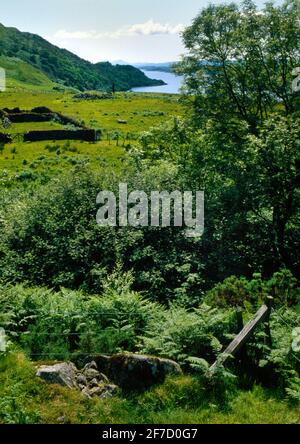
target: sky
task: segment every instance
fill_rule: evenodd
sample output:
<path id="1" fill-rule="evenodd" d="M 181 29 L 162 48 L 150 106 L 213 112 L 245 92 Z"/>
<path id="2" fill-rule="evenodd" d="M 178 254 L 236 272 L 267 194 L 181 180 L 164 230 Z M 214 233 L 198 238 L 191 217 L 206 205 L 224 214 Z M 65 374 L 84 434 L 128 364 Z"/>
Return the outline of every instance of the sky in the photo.
<path id="1" fill-rule="evenodd" d="M 9 0 L 1 10 L 0 21 L 3 25 L 16 27 L 20 30 L 38 34 L 57 46 L 68 49 L 83 58 L 92 62 L 123 60 L 130 63 L 159 62 L 174 61 L 179 59 L 184 50 L 180 36 L 180 32 L 188 25 L 201 9 L 209 4 L 209 0 L 25 0 Z M 212 3 L 229 3 L 229 0 L 213 0 Z M 263 0 L 255 1 L 260 8 L 263 4 Z"/>

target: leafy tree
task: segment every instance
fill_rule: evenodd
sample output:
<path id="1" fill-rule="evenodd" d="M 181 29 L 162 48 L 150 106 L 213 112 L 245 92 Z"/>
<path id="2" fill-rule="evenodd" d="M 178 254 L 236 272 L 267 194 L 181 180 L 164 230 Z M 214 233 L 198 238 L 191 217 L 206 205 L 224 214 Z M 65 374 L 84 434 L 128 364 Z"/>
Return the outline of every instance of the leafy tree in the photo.
<path id="1" fill-rule="evenodd" d="M 194 122 L 198 123 L 213 117 L 226 124 L 233 116 L 248 122 L 251 131 L 255 133 L 258 125 L 280 106 L 287 115 L 295 111 L 296 103 L 296 96 L 292 91 L 292 70 L 298 65 L 300 57 L 300 33 L 299 20 L 300 8 L 298 0 L 286 0 L 282 6 L 275 6 L 268 2 L 263 10 L 259 12 L 253 1 L 245 0 L 241 8 L 234 3 L 227 5 L 211 5 L 203 10 L 194 20 L 191 26 L 184 31 L 183 38 L 188 54 L 176 69 L 185 76 L 186 92 L 193 95 L 191 100 L 194 111 Z"/>
<path id="2" fill-rule="evenodd" d="M 298 220 L 299 216 L 300 156 L 300 131 L 298 117 L 289 117 L 291 118 L 275 117 L 265 122 L 258 138 L 254 136 L 251 141 L 253 151 L 256 153 L 255 160 L 255 169 L 256 177 L 252 176 L 249 182 L 249 198 L 252 202 L 252 210 L 261 222 L 267 225 L 271 234 L 273 253 L 279 264 L 299 272 L 299 258 L 297 254 L 299 247 L 298 242 L 295 237 L 299 230 Z"/>

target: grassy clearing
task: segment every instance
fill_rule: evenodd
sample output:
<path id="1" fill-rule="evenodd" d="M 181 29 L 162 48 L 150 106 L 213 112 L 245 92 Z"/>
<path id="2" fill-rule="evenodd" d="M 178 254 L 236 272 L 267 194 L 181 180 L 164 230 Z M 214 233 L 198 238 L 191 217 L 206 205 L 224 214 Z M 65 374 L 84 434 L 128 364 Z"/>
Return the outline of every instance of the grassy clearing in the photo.
<path id="1" fill-rule="evenodd" d="M 0 171 L 5 172 L 5 176 L 10 176 L 33 170 L 51 175 L 80 163 L 89 163 L 95 168 L 109 164 L 117 168 L 122 164 L 126 155 L 124 147 L 133 144 L 141 132 L 146 130 L 175 116 L 180 116 L 183 111 L 177 96 L 128 93 L 118 93 L 114 99 L 93 101 L 75 100 L 72 94 L 68 93 L 29 91 L 23 90 L 19 92 L 8 92 L 0 94 L 0 107 L 28 109 L 38 106 L 44 106 L 73 118 L 89 127 L 102 130 L 103 134 L 102 141 L 95 143 L 69 141 L 24 143 L 15 138 L 13 143 L 7 144 L 0 156 Z M 63 128 L 56 122 L 41 122 L 39 123 L 29 123 L 13 124 L 8 131 L 15 135 L 31 130 L 42 130 Z M 119 124 L 119 120 L 127 121 L 127 124 Z"/>
<path id="2" fill-rule="evenodd" d="M 63 129 L 64 127 L 63 125 L 57 122 L 53 121 L 48 121 L 50 122 L 45 122 L 23 123 L 15 123 L 10 126 L 8 132 L 13 135 L 19 134 L 23 134 L 34 129 L 34 130 L 38 131 L 43 130 L 48 130 Z"/>
<path id="3" fill-rule="evenodd" d="M 129 132 L 138 132 L 146 130 L 150 127 L 160 123 L 172 116 L 181 115 L 183 111 L 181 106 L 178 102 L 178 96 L 174 95 L 137 93 L 117 93 L 114 99 L 98 100 L 93 101 L 89 100 L 82 100 L 74 99 L 72 94 L 66 93 L 29 91 L 16 92 L 8 92 L 0 94 L 0 108 L 6 107 L 10 108 L 17 107 L 28 109 L 39 106 L 45 106 L 55 111 L 63 113 L 78 120 L 83 120 L 87 126 L 93 125 L 108 131 L 120 130 L 124 133 Z M 118 124 L 118 120 L 127 120 L 127 125 L 122 126 Z"/>
<path id="4" fill-rule="evenodd" d="M 123 148 L 114 144 L 109 145 L 105 142 L 90 143 L 86 142 L 73 142 L 69 145 L 64 141 L 61 142 L 47 142 L 15 143 L 6 145 L 4 151 L 0 157 L 0 172 L 2 169 L 2 176 L 7 179 L 20 178 L 20 174 L 30 173 L 32 175 L 45 174 L 49 177 L 70 169 L 77 165 L 89 164 L 96 169 L 108 165 L 112 168 L 120 168 L 125 157 L 125 153 Z"/>
<path id="5" fill-rule="evenodd" d="M 48 385 L 36 377 L 34 364 L 26 359 L 22 353 L 15 352 L 5 357 L 0 358 L 0 423 L 88 423 L 92 424 L 119 423 L 125 424 L 136 423 L 147 423 L 160 424 L 167 423 L 198 424 L 265 423 L 273 424 L 284 423 L 300 423 L 300 409 L 289 405 L 285 402 L 277 399 L 258 386 L 251 391 L 237 391 L 235 398 L 226 407 L 210 402 L 198 381 L 190 376 L 184 376 L 168 380 L 164 383 L 144 393 L 104 400 L 88 400 L 79 392 L 54 385 Z"/>

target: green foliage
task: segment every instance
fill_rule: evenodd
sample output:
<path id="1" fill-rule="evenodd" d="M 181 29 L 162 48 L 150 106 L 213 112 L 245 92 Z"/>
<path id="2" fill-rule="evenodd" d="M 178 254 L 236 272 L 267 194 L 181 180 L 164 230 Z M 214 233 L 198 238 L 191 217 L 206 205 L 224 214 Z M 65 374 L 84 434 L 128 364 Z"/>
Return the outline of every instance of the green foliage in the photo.
<path id="1" fill-rule="evenodd" d="M 213 309 L 205 305 L 193 310 L 174 306 L 167 309 L 155 303 L 150 302 L 130 290 L 133 275 L 124 272 L 118 267 L 104 284 L 104 293 L 100 296 L 88 296 L 82 293 L 63 289 L 58 293 L 42 288 L 27 288 L 21 285 L 2 287 L 0 292 L 1 326 L 5 328 L 8 338 L 18 342 L 35 359 L 66 359 L 70 357 L 96 353 L 114 353 L 123 350 L 163 356 L 177 360 L 189 368 L 204 374 L 207 369 L 207 361 L 212 364 L 237 331 L 235 311 L 231 309 Z M 275 375 L 280 386 L 289 388 L 299 373 L 299 351 L 293 350 L 293 329 L 299 325 L 299 316 L 294 310 L 283 309 L 274 312 L 271 318 L 272 349 L 266 344 L 261 329 L 257 332 L 247 348 L 247 352 L 257 369 L 267 367 Z"/>
<path id="2" fill-rule="evenodd" d="M 278 7 L 267 3 L 261 15 L 252 1 L 246 1 L 241 5 L 211 5 L 201 11 L 192 24 L 184 33 L 184 43 L 189 53 L 178 69 L 185 75 L 187 98 L 186 102 L 193 134 L 188 155 L 189 162 L 183 165 L 179 158 L 178 163 L 185 177 L 186 187 L 206 190 L 206 229 L 203 239 L 203 250 L 206 256 L 206 279 L 213 276 L 218 282 L 231 275 L 243 275 L 250 277 L 255 269 L 268 277 L 281 268 L 289 268 L 295 275 L 299 273 L 298 239 L 299 235 L 299 138 L 298 93 L 292 92 L 292 72 L 299 59 L 299 23 L 296 18 L 299 14 L 299 2 L 291 0 Z"/>
<path id="3" fill-rule="evenodd" d="M 299 352 L 293 349 L 293 337 L 292 335 L 293 329 L 300 325 L 300 314 L 290 309 L 288 310 L 280 309 L 273 312 L 270 325 L 273 332 L 272 336 L 273 344 L 270 354 L 271 358 L 275 364 L 280 362 L 285 366 L 292 365 L 299 370 L 300 357 Z"/>
<path id="4" fill-rule="evenodd" d="M 299 377 L 295 377 L 293 381 L 289 383 L 289 387 L 286 388 L 286 392 L 289 399 L 296 404 L 299 404 L 300 406 L 300 379 Z"/>
<path id="5" fill-rule="evenodd" d="M 108 353 L 113 353 L 124 350 L 129 351 L 135 351 L 137 348 L 138 336 L 143 333 L 152 319 L 163 311 L 159 305 L 144 299 L 137 293 L 130 291 L 132 280 L 132 275 L 124 273 L 117 269 L 107 280 L 104 284 L 104 292 L 101 297 L 93 296 L 86 304 L 85 309 L 88 317 L 85 322 L 86 330 L 91 333 L 82 334 L 80 340 L 80 349 L 86 353 L 97 353 L 101 352 Z"/>
<path id="6" fill-rule="evenodd" d="M 77 341 L 72 335 L 78 331 L 82 321 L 82 314 L 83 301 L 79 294 L 75 294 L 71 292 L 62 291 L 56 294 L 44 288 L 28 289 L 21 286 L 16 287 L 8 287 L 5 291 L 1 292 L 1 305 L 2 309 L 1 324 L 5 329 L 8 335 L 18 341 L 29 353 L 33 355 L 36 359 L 46 357 L 55 358 L 53 357 L 63 358 L 67 357 Z"/>
<path id="7" fill-rule="evenodd" d="M 189 158 L 191 151 L 191 144 L 193 141 L 192 132 L 191 128 L 185 120 L 174 118 L 173 121 L 168 122 L 154 128 L 147 132 L 142 133 L 140 137 L 140 155 L 144 158 L 154 161 L 167 159 L 180 164 L 180 165 L 183 170 Z"/>
<path id="8" fill-rule="evenodd" d="M 226 409 L 230 400 L 234 399 L 237 393 L 238 377 L 226 369 L 221 363 L 212 371 L 210 370 L 210 366 L 208 362 L 202 358 L 190 357 L 187 360 L 199 380 L 200 385 L 205 391 L 205 393 L 210 402 L 214 402 Z"/>
<path id="9" fill-rule="evenodd" d="M 34 197 L 30 192 L 20 200 L 17 206 L 13 203 L 2 209 L 4 229 L 1 234 L 0 258 L 1 268 L 0 275 L 2 280 L 15 282 L 28 281 L 35 285 L 48 285 L 56 288 L 60 286 L 98 293 L 103 291 L 103 278 L 110 274 L 118 261 L 122 263 L 124 270 L 133 270 L 135 290 L 146 291 L 152 299 L 165 302 L 174 297 L 182 300 L 187 299 L 188 292 L 194 293 L 194 300 L 201 299 L 201 294 L 197 287 L 202 278 L 197 273 L 201 268 L 197 256 L 197 251 L 193 251 L 193 241 L 186 238 L 181 228 L 138 228 L 101 227 L 96 224 L 97 207 L 95 203 L 96 197 L 100 190 L 110 189 L 118 196 L 118 183 L 127 181 L 129 188 L 136 189 L 153 190 L 160 183 L 171 188 L 174 180 L 172 172 L 167 166 L 163 168 L 153 168 L 144 175 L 131 176 L 132 166 L 120 175 L 115 174 L 111 177 L 95 174 L 88 168 L 77 168 L 74 175 L 67 175 L 55 180 L 36 191 Z"/>
<path id="10" fill-rule="evenodd" d="M 1 309 L 0 324 L 5 330 L 8 336 L 21 344 L 24 349 L 35 359 L 66 359 L 72 354 L 115 353 L 120 350 L 135 351 L 137 346 L 138 337 L 146 328 L 151 319 L 155 316 L 159 317 L 159 313 L 163 311 L 161 307 L 144 299 L 138 294 L 130 291 L 131 276 L 129 276 L 126 286 L 123 273 L 123 282 L 119 271 L 118 278 L 121 286 L 116 286 L 116 281 L 109 278 L 104 285 L 105 290 L 102 296 L 87 297 L 83 293 L 62 289 L 59 293 L 43 288 L 27 288 L 19 285 L 14 287 L 10 286 L 0 289 L 0 303 Z M 111 277 L 116 277 L 117 270 Z"/>
<path id="11" fill-rule="evenodd" d="M 222 344 L 226 343 L 230 334 L 234 333 L 236 328 L 234 314 L 232 310 L 225 311 L 213 309 L 205 305 L 201 305 L 198 309 L 190 310 L 174 306 L 160 314 L 159 318 L 154 318 L 149 324 L 144 334 L 141 338 L 140 350 L 145 353 L 154 354 L 177 360 L 183 363 L 191 356 L 196 356 L 200 358 L 208 360 L 212 363 L 222 348 Z"/>
<path id="12" fill-rule="evenodd" d="M 235 276 L 231 276 L 222 283 L 217 284 L 208 294 L 207 298 L 208 302 L 210 302 L 214 305 L 222 307 L 235 306 L 243 306 L 245 302 L 258 302 L 254 295 L 249 292 L 247 288 L 247 279 L 239 279 Z"/>
<path id="13" fill-rule="evenodd" d="M 148 301 L 130 290 L 132 276 L 118 267 L 104 284 L 105 292 L 100 296 L 88 296 L 82 293 L 63 289 L 57 293 L 43 288 L 27 288 L 21 285 L 2 287 L 0 293 L 0 325 L 4 327 L 8 337 L 15 342 L 19 343 L 34 360 L 77 359 L 96 353 L 115 353 L 121 351 L 139 352 L 167 357 L 181 362 L 184 368 L 195 375 L 199 385 L 198 389 L 207 400 L 227 408 L 237 390 L 237 385 L 244 386 L 244 376 L 247 375 L 247 387 L 257 381 L 281 389 L 281 396 L 285 396 L 295 404 L 298 400 L 300 351 L 293 346 L 293 331 L 300 324 L 299 314 L 291 309 L 282 308 L 272 312 L 270 323 L 272 346 L 265 341 L 265 335 L 263 327 L 257 330 L 246 347 L 245 367 L 241 371 L 239 361 L 232 360 L 229 371 L 220 364 L 213 375 L 208 371 L 209 367 L 218 357 L 220 352 L 232 339 L 237 331 L 235 313 L 233 309 L 213 309 L 205 305 L 193 310 L 172 306 L 168 309 Z M 1 356 L 2 361 L 10 356 L 10 347 L 7 354 Z M 4 409 L 12 409 L 8 403 Z M 17 412 L 22 408 L 16 407 Z M 233 373 L 239 376 L 234 378 Z"/>
<path id="14" fill-rule="evenodd" d="M 244 278 L 239 279 L 232 277 L 217 285 L 207 294 L 206 301 L 214 306 L 225 307 L 239 306 L 245 308 L 244 319 L 250 320 L 257 308 L 265 301 L 268 296 L 272 295 L 274 299 L 274 308 L 271 313 L 270 323 L 271 343 L 267 335 L 264 324 L 256 330 L 244 348 L 244 353 L 241 358 L 243 362 L 241 367 L 235 362 L 231 362 L 231 367 L 238 371 L 241 383 L 258 380 L 269 386 L 280 387 L 289 398 L 296 403 L 298 394 L 297 386 L 299 389 L 300 357 L 298 348 L 294 346 L 296 342 L 294 333 L 300 324 L 300 317 L 295 308 L 299 298 L 299 290 L 297 281 L 288 270 L 283 269 L 272 276 L 271 280 L 263 281 L 260 274 L 255 274 L 252 280 L 248 281 Z"/>
<path id="15" fill-rule="evenodd" d="M 244 275 L 250 278 L 254 269 L 269 277 L 280 268 L 289 268 L 296 276 L 299 271 L 299 250 L 297 240 L 299 236 L 299 144 L 300 136 L 297 114 L 287 117 L 276 115 L 263 123 L 256 136 L 250 135 L 249 126 L 240 120 L 232 119 L 224 125 L 222 121 L 208 120 L 201 129 L 196 130 L 186 122 L 172 123 L 145 133 L 141 138 L 140 146 L 130 154 L 142 164 L 149 166 L 167 162 L 173 166 L 176 176 L 177 185 L 185 189 L 201 189 L 205 191 L 205 232 L 200 242 L 194 242 L 203 263 L 203 273 L 206 282 L 213 283 L 231 275 Z"/>
<path id="16" fill-rule="evenodd" d="M 236 117 L 246 122 L 254 133 L 257 126 L 271 115 L 280 103 L 288 115 L 297 109 L 296 94 L 292 94 L 292 72 L 299 60 L 299 2 L 295 0 L 288 0 L 278 7 L 271 3 L 267 3 L 261 13 L 253 1 L 247 0 L 240 5 L 233 3 L 226 5 L 210 5 L 202 10 L 194 20 L 191 26 L 184 31 L 183 38 L 187 53 L 176 70 L 185 75 L 186 91 L 194 97 L 188 100 L 194 111 L 194 119 L 198 124 L 211 118 L 225 123 Z"/>
<path id="17" fill-rule="evenodd" d="M 296 306 L 300 299 L 300 289 L 298 286 L 298 282 L 290 271 L 286 269 L 282 269 L 274 274 L 269 280 L 263 280 L 261 274 L 257 273 L 253 275 L 253 279 L 249 280 L 243 277 L 239 279 L 234 276 L 225 279 L 224 282 L 217 284 L 213 289 L 209 291 L 206 297 L 206 301 L 214 306 L 224 307 L 223 308 L 235 306 L 243 307 L 252 306 L 256 307 L 266 301 L 268 296 L 272 296 L 274 300 L 275 305 L 280 306 Z"/>
<path id="18" fill-rule="evenodd" d="M 28 407 L 27 400 L 28 396 L 35 396 L 39 391 L 37 387 L 34 387 L 34 383 L 29 384 L 29 380 L 33 381 L 34 375 L 34 370 L 29 362 L 25 361 L 23 356 L 17 354 L 16 350 L 12 349 L 10 354 L 4 357 L 0 355 L 0 380 L 1 384 L 0 409 L 0 423 L 13 424 L 24 424 L 35 423 L 39 421 L 40 417 L 38 409 L 31 411 Z M 28 394 L 26 395 L 22 379 L 26 379 Z"/>

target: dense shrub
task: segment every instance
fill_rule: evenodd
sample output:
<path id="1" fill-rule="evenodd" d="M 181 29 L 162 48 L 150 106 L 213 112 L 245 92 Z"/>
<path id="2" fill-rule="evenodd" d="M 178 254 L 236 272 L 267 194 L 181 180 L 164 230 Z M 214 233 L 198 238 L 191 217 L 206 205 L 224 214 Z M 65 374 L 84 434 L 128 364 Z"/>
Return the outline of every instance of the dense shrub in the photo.
<path id="1" fill-rule="evenodd" d="M 174 298 L 192 301 L 201 299 L 203 292 L 199 286 L 202 280 L 200 271 L 202 267 L 196 242 L 192 239 L 187 239 L 181 228 L 165 228 L 101 227 L 96 224 L 96 197 L 100 190 L 113 190 L 117 196 L 119 183 L 127 181 L 129 189 L 142 189 L 147 190 L 173 188 L 174 171 L 166 166 L 150 169 L 145 176 L 138 174 L 133 177 L 131 168 L 119 175 L 108 171 L 104 174 L 96 175 L 87 168 L 76 167 L 73 173 L 54 180 L 32 193 L 23 194 L 17 203 L 13 200 L 0 210 L 3 228 L 0 234 L 0 279 L 5 282 L 18 282 L 29 281 L 34 285 L 47 285 L 57 289 L 61 286 L 97 293 L 103 291 L 102 283 L 104 278 L 111 273 L 118 261 L 122 263 L 125 271 L 132 270 L 134 277 L 134 290 L 145 291 L 154 301 L 165 302 Z"/>
<path id="2" fill-rule="evenodd" d="M 282 269 L 274 274 L 269 280 L 263 280 L 261 274 L 257 273 L 253 275 L 253 279 L 249 280 L 245 278 L 239 278 L 232 276 L 224 280 L 224 282 L 217 284 L 213 289 L 209 291 L 206 297 L 207 302 L 220 307 L 244 306 L 251 305 L 257 306 L 265 301 L 268 296 L 272 296 L 276 306 L 295 306 L 300 300 L 300 290 L 297 280 L 290 271 L 286 269 Z"/>

